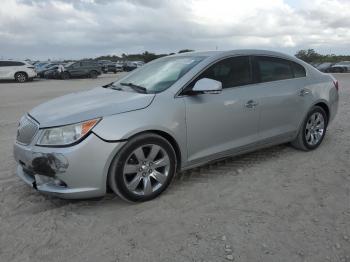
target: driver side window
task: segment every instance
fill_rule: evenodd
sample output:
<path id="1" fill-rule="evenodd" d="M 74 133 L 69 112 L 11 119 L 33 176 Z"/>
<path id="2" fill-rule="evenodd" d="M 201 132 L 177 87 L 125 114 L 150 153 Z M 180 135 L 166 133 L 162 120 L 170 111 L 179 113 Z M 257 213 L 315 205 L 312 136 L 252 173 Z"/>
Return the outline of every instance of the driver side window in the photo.
<path id="1" fill-rule="evenodd" d="M 211 66 L 202 73 L 190 84 L 190 88 L 192 89 L 195 83 L 199 80 L 203 78 L 208 78 L 216 80 L 221 82 L 223 88 L 227 88 L 246 85 L 252 83 L 252 76 L 251 69 L 250 60 L 249 56 L 240 56 L 238 57 L 233 57 L 222 60 L 218 62 Z"/>

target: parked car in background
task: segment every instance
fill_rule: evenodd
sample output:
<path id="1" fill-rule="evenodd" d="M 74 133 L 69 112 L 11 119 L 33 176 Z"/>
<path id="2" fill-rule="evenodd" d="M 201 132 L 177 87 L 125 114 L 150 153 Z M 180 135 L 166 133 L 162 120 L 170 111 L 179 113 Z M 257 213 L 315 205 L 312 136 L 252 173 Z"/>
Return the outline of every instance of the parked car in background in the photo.
<path id="1" fill-rule="evenodd" d="M 39 73 L 42 71 L 47 69 L 52 66 L 59 64 L 61 62 L 39 62 L 41 63 L 37 63 L 35 66 L 36 71 Z"/>
<path id="2" fill-rule="evenodd" d="M 41 67 L 41 69 L 37 70 L 37 76 L 41 78 L 44 78 L 45 77 L 45 73 L 48 71 L 53 69 L 54 68 L 58 69 L 58 64 L 56 63 L 51 63 L 47 64 Z"/>
<path id="3" fill-rule="evenodd" d="M 18 82 L 25 82 L 29 80 L 32 80 L 37 74 L 34 66 L 28 63 L 23 61 L 7 60 L 0 60 L 0 80 L 15 80 Z"/>
<path id="4" fill-rule="evenodd" d="M 109 188 L 124 199 L 131 201 L 146 201 L 155 198 L 167 188 L 176 173 L 225 157 L 245 153 L 266 147 L 289 142 L 298 149 L 308 151 L 318 148 L 326 135 L 327 127 L 338 111 L 338 82 L 331 75 L 322 73 L 307 63 L 285 54 L 260 50 L 235 50 L 187 53 L 160 58 L 110 84 L 87 91 L 64 96 L 45 103 L 31 110 L 20 119 L 14 150 L 18 176 L 32 187 L 41 192 L 64 198 L 86 198 L 103 196 Z"/>
<path id="5" fill-rule="evenodd" d="M 50 62 L 39 62 L 34 65 L 35 66 L 35 70 L 38 72 L 42 70 L 46 65 L 50 64 Z"/>
<path id="6" fill-rule="evenodd" d="M 103 73 L 110 73 L 108 72 L 117 73 L 118 71 L 118 70 L 115 62 L 111 62 L 107 64 L 104 64 L 104 66 L 102 68 Z"/>
<path id="7" fill-rule="evenodd" d="M 328 72 L 331 73 L 344 73 L 348 71 L 347 67 L 338 65 L 334 65 L 328 69 Z"/>
<path id="8" fill-rule="evenodd" d="M 48 79 L 56 79 L 60 78 L 60 73 L 59 75 L 58 69 L 59 65 L 56 65 L 51 67 L 43 73 L 43 78 Z"/>
<path id="9" fill-rule="evenodd" d="M 116 64 L 116 68 L 117 72 L 122 72 L 123 70 L 123 63 L 117 62 Z"/>
<path id="10" fill-rule="evenodd" d="M 328 73 L 330 69 L 334 63 L 329 62 L 325 62 L 320 64 L 319 63 L 316 67 L 319 71 L 323 72 Z"/>
<path id="11" fill-rule="evenodd" d="M 98 63 L 101 67 L 102 72 L 107 73 L 108 71 L 108 65 L 114 64 L 113 63 L 113 62 L 109 60 L 99 60 L 97 61 Z"/>
<path id="12" fill-rule="evenodd" d="M 144 62 L 138 61 L 129 61 L 125 63 L 123 67 L 123 71 L 124 71 L 128 72 L 133 70 L 144 65 Z"/>
<path id="13" fill-rule="evenodd" d="M 61 75 L 62 79 L 67 79 L 77 77 L 86 77 L 95 78 L 101 74 L 102 72 L 100 64 L 97 62 L 88 60 L 88 61 L 71 62 L 65 66 L 65 70 Z"/>
<path id="14" fill-rule="evenodd" d="M 338 63 L 337 63 L 331 66 L 330 70 L 328 71 L 335 73 L 341 73 L 350 72 L 350 61 L 343 61 Z"/>

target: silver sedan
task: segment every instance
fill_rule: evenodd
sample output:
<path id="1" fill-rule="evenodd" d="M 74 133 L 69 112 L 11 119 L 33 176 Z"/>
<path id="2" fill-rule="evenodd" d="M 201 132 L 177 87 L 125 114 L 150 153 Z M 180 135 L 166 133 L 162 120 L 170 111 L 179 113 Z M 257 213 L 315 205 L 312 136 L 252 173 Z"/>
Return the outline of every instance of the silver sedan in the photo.
<path id="1" fill-rule="evenodd" d="M 324 74 L 294 57 L 279 53 L 259 50 L 236 50 L 232 51 L 197 52 L 174 55 L 155 60 L 132 72 L 115 82 L 83 92 L 70 94 L 37 106 L 21 118 L 14 147 L 14 155 L 17 162 L 17 174 L 28 184 L 41 192 L 64 198 L 86 198 L 103 196 L 109 188 L 124 199 L 131 201 L 145 201 L 155 198 L 166 189 L 177 171 L 189 169 L 217 159 L 239 154 L 274 145 L 289 142 L 296 148 L 307 151 L 316 149 L 322 142 L 329 124 L 336 115 L 338 107 L 338 83 L 332 76 Z"/>

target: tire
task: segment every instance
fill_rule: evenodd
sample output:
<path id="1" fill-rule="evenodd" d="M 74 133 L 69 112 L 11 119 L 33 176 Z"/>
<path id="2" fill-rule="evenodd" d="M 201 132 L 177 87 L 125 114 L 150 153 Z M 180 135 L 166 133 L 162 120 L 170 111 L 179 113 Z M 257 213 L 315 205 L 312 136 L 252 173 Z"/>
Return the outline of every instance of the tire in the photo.
<path id="1" fill-rule="evenodd" d="M 89 74 L 90 78 L 95 79 L 97 78 L 98 74 L 99 73 L 95 71 L 91 71 Z"/>
<path id="2" fill-rule="evenodd" d="M 326 134 L 328 123 L 328 117 L 324 109 L 318 106 L 314 106 L 309 112 L 306 117 L 299 131 L 297 138 L 291 142 L 292 146 L 298 149 L 305 151 L 310 151 L 316 149 L 322 142 Z M 321 123 L 323 119 L 323 124 Z"/>
<path id="3" fill-rule="evenodd" d="M 26 73 L 22 72 L 19 72 L 15 74 L 15 80 L 20 83 L 23 83 L 27 81 L 28 79 L 28 75 Z"/>
<path id="4" fill-rule="evenodd" d="M 62 72 L 61 74 L 61 78 L 64 80 L 68 80 L 70 78 L 70 74 L 67 72 Z"/>
<path id="5" fill-rule="evenodd" d="M 162 193 L 168 187 L 174 176 L 176 171 L 176 163 L 177 163 L 175 151 L 169 142 L 161 136 L 150 133 L 146 133 L 132 138 L 118 153 L 115 157 L 111 165 L 108 176 L 108 184 L 113 191 L 115 193 L 125 200 L 135 202 L 141 202 L 153 199 Z"/>

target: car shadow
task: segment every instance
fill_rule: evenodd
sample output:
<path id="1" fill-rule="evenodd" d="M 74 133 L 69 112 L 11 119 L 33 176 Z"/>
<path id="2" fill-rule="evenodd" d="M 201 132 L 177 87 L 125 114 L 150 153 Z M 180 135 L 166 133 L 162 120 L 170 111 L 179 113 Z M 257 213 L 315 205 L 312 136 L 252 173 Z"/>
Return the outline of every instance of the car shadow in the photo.
<path id="1" fill-rule="evenodd" d="M 288 153 L 292 150 L 287 144 L 274 146 L 238 156 L 230 157 L 211 162 L 202 166 L 177 173 L 172 183 L 166 193 L 176 194 L 181 187 L 183 191 L 183 187 L 190 188 L 193 183 L 209 183 L 214 180 L 218 179 L 218 175 L 228 175 L 239 176 L 244 175 L 244 169 L 258 164 L 264 161 L 270 161 L 276 158 L 278 158 Z M 96 208 L 109 206 L 115 208 L 143 204 L 141 203 L 134 203 L 125 201 L 115 195 L 110 191 L 103 197 L 84 200 L 70 200 L 60 199 L 56 197 L 49 196 L 45 196 L 51 207 L 46 208 L 59 208 L 70 205 L 77 207 L 89 207 Z"/>

